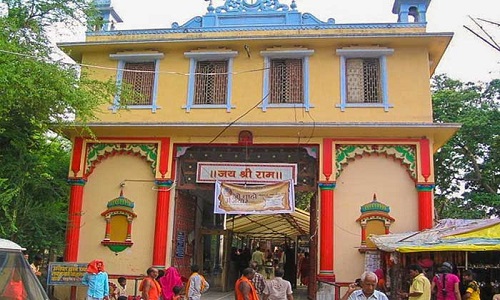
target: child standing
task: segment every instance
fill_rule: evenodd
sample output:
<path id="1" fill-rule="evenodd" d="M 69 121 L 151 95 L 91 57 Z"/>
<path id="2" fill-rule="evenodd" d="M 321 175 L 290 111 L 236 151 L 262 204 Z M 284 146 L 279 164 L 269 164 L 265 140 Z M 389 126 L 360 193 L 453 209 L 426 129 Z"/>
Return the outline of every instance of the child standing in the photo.
<path id="1" fill-rule="evenodd" d="M 180 294 L 182 290 L 182 286 L 175 286 L 173 289 L 173 291 L 174 295 L 172 299 L 175 300 L 181 300 L 185 298 Z"/>

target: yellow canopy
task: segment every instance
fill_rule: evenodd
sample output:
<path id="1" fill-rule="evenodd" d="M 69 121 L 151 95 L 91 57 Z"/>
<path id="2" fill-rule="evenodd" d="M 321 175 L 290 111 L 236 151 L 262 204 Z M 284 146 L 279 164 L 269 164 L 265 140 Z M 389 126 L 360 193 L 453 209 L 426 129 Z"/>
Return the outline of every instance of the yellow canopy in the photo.
<path id="1" fill-rule="evenodd" d="M 500 251 L 500 219 L 463 220 L 455 219 L 446 219 L 440 221 L 434 228 L 422 231 L 401 233 L 384 235 L 372 235 L 369 237 L 379 249 L 388 252 L 398 251 L 403 253 L 416 252 L 441 251 Z"/>

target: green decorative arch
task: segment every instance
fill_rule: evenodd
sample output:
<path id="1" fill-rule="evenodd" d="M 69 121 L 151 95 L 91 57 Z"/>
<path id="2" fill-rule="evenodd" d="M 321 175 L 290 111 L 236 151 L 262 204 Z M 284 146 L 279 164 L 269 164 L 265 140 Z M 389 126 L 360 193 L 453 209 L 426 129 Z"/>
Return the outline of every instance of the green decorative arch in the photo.
<path id="1" fill-rule="evenodd" d="M 124 143 L 117 144 L 97 143 L 87 144 L 86 171 L 86 176 L 90 175 L 98 163 L 110 156 L 121 154 L 137 156 L 141 157 L 151 164 L 153 175 L 156 171 L 157 160 L 158 144 L 122 144 Z"/>
<path id="2" fill-rule="evenodd" d="M 417 180 L 416 159 L 416 147 L 412 145 L 336 145 L 336 177 L 338 178 L 349 161 L 361 157 L 366 154 L 382 154 L 400 161 L 403 166 L 405 166 L 410 176 L 415 180 Z"/>

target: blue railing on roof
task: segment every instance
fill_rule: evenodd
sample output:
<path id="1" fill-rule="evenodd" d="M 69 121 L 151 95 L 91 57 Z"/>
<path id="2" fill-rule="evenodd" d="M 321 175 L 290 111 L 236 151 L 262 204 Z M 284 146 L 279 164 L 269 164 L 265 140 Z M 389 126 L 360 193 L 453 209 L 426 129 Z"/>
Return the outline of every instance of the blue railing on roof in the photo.
<path id="1" fill-rule="evenodd" d="M 155 29 L 116 30 L 104 31 L 86 32 L 88 36 L 99 35 L 126 35 L 149 34 L 189 33 L 212 32 L 250 31 L 255 30 L 263 31 L 278 30 L 302 30 L 311 29 L 315 30 L 336 28 L 337 29 L 357 29 L 396 28 L 425 27 L 425 23 L 391 23 L 341 24 L 336 24 L 334 19 L 330 18 L 325 22 L 320 20 L 310 13 L 302 13 L 297 10 L 296 0 L 292 0 L 290 5 L 280 3 L 279 0 L 226 0 L 223 6 L 213 7 L 212 0 L 205 0 L 209 2 L 206 15 L 194 17 L 180 26 L 176 21 L 172 24 L 171 28 Z M 95 0 L 98 2 L 110 2 L 110 0 Z"/>
<path id="2" fill-rule="evenodd" d="M 330 19 L 326 22 L 321 21 L 312 15 L 308 13 L 303 14 L 296 10 L 297 6 L 294 0 L 292 2 L 290 6 L 281 3 L 277 0 L 226 0 L 224 5 L 218 7 L 214 7 L 211 0 L 207 8 L 207 13 L 201 17 L 196 17 L 181 25 L 177 23 L 172 24 L 172 29 L 210 29 L 219 28 L 222 30 L 232 28 L 266 28 L 277 27 L 281 28 L 289 26 L 313 26 L 332 27 L 335 23 L 334 19 Z"/>

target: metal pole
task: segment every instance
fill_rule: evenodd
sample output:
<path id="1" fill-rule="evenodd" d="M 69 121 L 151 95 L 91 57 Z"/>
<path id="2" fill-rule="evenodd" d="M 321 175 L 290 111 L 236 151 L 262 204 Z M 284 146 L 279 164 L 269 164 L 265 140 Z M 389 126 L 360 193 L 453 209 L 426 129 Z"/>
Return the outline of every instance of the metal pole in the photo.
<path id="1" fill-rule="evenodd" d="M 466 251 L 465 254 L 465 270 L 468 270 L 468 251 Z"/>

